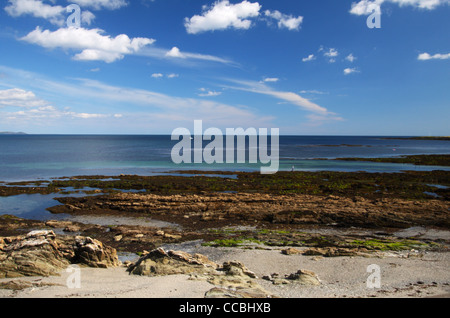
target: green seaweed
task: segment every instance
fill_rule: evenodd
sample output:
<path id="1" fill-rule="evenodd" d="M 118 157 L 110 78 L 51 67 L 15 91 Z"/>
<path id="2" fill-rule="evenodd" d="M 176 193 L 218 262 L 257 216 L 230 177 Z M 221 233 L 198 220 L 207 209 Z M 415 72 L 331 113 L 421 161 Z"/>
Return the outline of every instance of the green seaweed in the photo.
<path id="1" fill-rule="evenodd" d="M 426 243 L 415 240 L 403 240 L 395 241 L 387 240 L 371 239 L 369 240 L 355 240 L 349 244 L 354 246 L 383 251 L 395 251 L 417 249 L 421 249 L 426 248 L 431 246 L 435 246 L 436 243 Z"/>

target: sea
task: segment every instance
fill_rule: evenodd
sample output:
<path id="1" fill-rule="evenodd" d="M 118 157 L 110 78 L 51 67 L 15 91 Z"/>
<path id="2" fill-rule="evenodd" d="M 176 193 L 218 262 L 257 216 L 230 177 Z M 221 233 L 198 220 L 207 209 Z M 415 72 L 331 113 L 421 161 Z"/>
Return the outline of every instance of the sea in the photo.
<path id="1" fill-rule="evenodd" d="M 210 175 L 224 176 L 214 173 L 218 171 L 230 171 L 230 175 L 237 171 L 260 171 L 261 164 L 238 163 L 226 164 L 175 164 L 171 158 L 172 149 L 180 141 L 172 141 L 170 135 L 147 135 L 143 136 L 131 135 L 0 135 L 0 185 L 8 186 L 8 183 L 23 181 L 49 181 L 63 177 L 97 175 L 114 177 L 123 174 L 148 176 L 166 174 L 176 175 L 185 170 L 201 170 Z M 450 142 L 443 140 L 429 140 L 395 139 L 395 137 L 353 136 L 280 136 L 279 145 L 280 171 L 355 171 L 378 172 L 400 172 L 408 170 L 426 171 L 435 170 L 450 170 L 450 167 L 422 166 L 405 164 L 364 162 L 333 160 L 337 158 L 356 157 L 366 158 L 377 157 L 394 157 L 406 155 L 431 154 L 450 154 Z M 41 220 L 57 219 L 74 220 L 72 215 L 53 215 L 46 209 L 58 204 L 57 198 L 65 195 L 61 193 L 47 194 L 25 194 L 6 197 L 0 197 L 0 215 L 9 214 L 28 219 Z M 91 189 L 63 189 L 71 192 L 70 196 L 86 196 L 82 191 Z M 244 149 L 249 152 L 249 142 Z M 114 222 L 108 219 L 104 222 Z M 100 221 L 94 220 L 95 225 Z"/>
<path id="2" fill-rule="evenodd" d="M 252 164 L 248 163 L 239 164 L 236 159 L 234 163 L 208 164 L 204 162 L 200 164 L 175 164 L 171 158 L 172 149 L 180 141 L 173 141 L 169 135 L 5 135 L 0 135 L 0 181 L 7 182 L 45 180 L 56 178 L 86 175 L 96 175 L 113 176 L 124 174 L 148 176 L 185 170 L 222 171 L 260 171 L 261 166 L 268 166 L 261 163 Z M 419 166 L 404 164 L 344 161 L 332 159 L 351 157 L 369 158 L 374 157 L 394 157 L 406 155 L 431 154 L 450 154 L 450 140 L 417 140 L 393 137 L 359 136 L 280 136 L 279 145 L 280 171 L 353 171 L 382 172 L 397 172 L 407 170 L 449 170 L 449 167 Z M 248 155 L 249 142 L 246 142 L 246 150 Z M 204 147 L 211 141 L 204 142 Z"/>

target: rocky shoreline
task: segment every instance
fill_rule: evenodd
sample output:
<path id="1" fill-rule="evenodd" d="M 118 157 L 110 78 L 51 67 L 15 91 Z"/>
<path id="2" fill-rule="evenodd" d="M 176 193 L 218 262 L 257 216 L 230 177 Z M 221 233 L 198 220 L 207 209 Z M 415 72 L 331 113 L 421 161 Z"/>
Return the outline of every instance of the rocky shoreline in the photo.
<path id="1" fill-rule="evenodd" d="M 338 158 L 334 160 L 353 161 L 362 161 L 375 162 L 394 163 L 411 164 L 415 165 L 436 166 L 446 166 L 446 167 L 450 166 L 450 155 L 412 155 L 408 156 L 393 157 L 379 158 Z M 444 140 L 449 140 L 447 136 L 447 139 L 441 139 Z"/>
<path id="2" fill-rule="evenodd" d="M 417 195 L 427 182 L 448 185 L 447 172 L 428 173 L 413 173 L 396 176 L 380 174 L 370 175 L 371 181 L 384 186 L 384 193 L 369 191 L 365 197 L 361 189 L 367 189 L 369 175 L 332 173 L 314 174 L 282 174 L 278 178 L 264 178 L 258 175 L 238 173 L 237 178 L 196 176 L 183 177 L 163 176 L 154 177 L 120 176 L 108 179 L 103 176 L 77 177 L 40 184 L 11 184 L 0 187 L 4 196 L 22 193 L 51 193 L 64 191 L 64 186 L 90 187 L 91 195 L 72 197 L 68 191 L 67 196 L 57 198 L 60 204 L 49 209 L 56 218 L 47 221 L 27 220 L 11 215 L 0 216 L 0 278 L 0 297 L 23 297 L 30 289 L 51 292 L 52 288 L 63 294 L 61 283 L 54 283 L 68 265 L 75 264 L 88 268 L 100 268 L 120 276 L 125 274 L 152 277 L 167 277 L 166 281 L 188 277 L 190 289 L 194 280 L 200 288 L 196 297 L 264 298 L 269 297 L 303 297 L 308 292 L 314 297 L 419 297 L 449 294 L 450 278 L 445 270 L 449 264 L 450 228 L 448 188 L 439 189 L 439 198 Z M 405 274 L 393 278 L 375 292 L 364 287 L 366 276 L 365 269 L 370 263 L 383 264 L 385 275 L 398 270 L 392 266 L 407 268 L 410 277 Z M 333 266 L 347 273 L 349 282 L 355 280 L 351 271 L 363 269 L 363 274 L 352 284 L 331 282 L 340 273 L 332 273 Z M 121 262 L 117 256 L 126 253 L 135 259 Z M 292 184 L 308 176 L 303 188 Z M 147 224 L 147 219 L 158 220 L 162 225 Z M 46 277 L 37 284 L 28 277 Z M 341 185 L 350 185 L 337 188 L 335 181 L 341 176 Z M 71 216 L 65 220 L 57 219 L 60 214 Z M 119 289 L 111 293 L 119 298 L 122 293 Z M 317 194 L 303 193 L 305 189 L 309 191 L 320 190 Z M 136 221 L 129 223 L 122 222 L 125 217 Z M 103 223 L 85 220 L 101 218 Z M 431 263 L 435 272 L 426 272 Z M 192 290 L 185 290 L 184 295 L 191 295 Z M 392 188 L 394 177 L 400 177 Z M 405 193 L 405 184 L 412 190 Z M 137 190 L 140 184 L 140 192 L 119 190 Z M 184 286 L 177 286 L 178 293 Z"/>

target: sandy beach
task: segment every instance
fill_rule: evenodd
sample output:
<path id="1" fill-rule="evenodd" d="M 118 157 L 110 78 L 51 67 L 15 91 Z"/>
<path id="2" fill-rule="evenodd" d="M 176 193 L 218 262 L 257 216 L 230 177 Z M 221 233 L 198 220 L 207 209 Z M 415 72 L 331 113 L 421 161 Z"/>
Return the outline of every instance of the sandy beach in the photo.
<path id="1" fill-rule="evenodd" d="M 412 252 L 390 252 L 378 257 L 343 257 L 329 258 L 298 255 L 282 255 L 280 249 L 251 249 L 202 247 L 198 241 L 177 246 L 181 249 L 202 253 L 217 262 L 239 260 L 257 275 L 259 284 L 266 290 L 282 298 L 364 298 L 368 297 L 395 298 L 450 297 L 450 284 L 448 270 L 450 262 L 450 254 L 431 252 L 422 255 Z M 70 289 L 66 283 L 71 273 L 61 271 L 60 276 L 46 277 L 32 277 L 12 279 L 0 279 L 0 283 L 15 281 L 25 281 L 36 285 L 22 290 L 0 289 L 0 297 L 23 298 L 204 298 L 207 291 L 211 290 L 214 286 L 207 282 L 193 279 L 188 275 L 173 275 L 153 277 L 130 275 L 124 266 L 115 268 L 103 269 L 81 268 L 80 277 L 80 288 Z M 276 273 L 281 276 L 296 272 L 301 268 L 315 272 L 320 280 L 320 286 L 276 285 L 262 277 Z M 381 288 L 368 288 L 367 283 L 370 274 L 366 271 L 370 264 L 377 264 L 381 269 Z"/>

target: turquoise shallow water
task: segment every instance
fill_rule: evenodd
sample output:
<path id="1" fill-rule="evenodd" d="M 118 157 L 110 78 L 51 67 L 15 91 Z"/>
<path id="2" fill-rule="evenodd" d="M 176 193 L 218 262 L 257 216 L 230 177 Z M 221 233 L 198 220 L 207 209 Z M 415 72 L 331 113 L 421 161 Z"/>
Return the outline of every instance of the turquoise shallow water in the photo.
<path id="1" fill-rule="evenodd" d="M 170 171 L 175 174 L 174 170 L 209 170 L 211 176 L 234 178 L 233 172 L 226 176 L 213 174 L 215 170 L 238 171 L 258 171 L 262 165 L 256 164 L 187 164 L 177 165 L 173 163 L 170 156 L 172 148 L 176 143 L 168 136 L 56 136 L 46 135 L 4 136 L 0 135 L 0 182 L 43 180 L 67 176 L 92 175 L 108 175 L 131 174 L 146 175 L 165 174 Z M 327 137 L 281 136 L 280 141 L 280 170 L 290 171 L 294 167 L 296 171 L 317 171 L 321 170 L 338 171 L 396 172 L 407 170 L 450 170 L 449 167 L 416 166 L 407 164 L 401 164 L 324 160 L 315 160 L 316 158 L 367 157 L 384 157 L 420 154 L 450 154 L 450 141 L 434 141 L 387 139 L 379 137 Z M 71 217 L 64 215 L 53 215 L 45 209 L 60 203 L 54 199 L 64 195 L 60 194 L 43 195 L 33 194 L 7 197 L 0 197 L 0 214 L 12 214 L 22 218 L 43 220 Z M 79 195 L 84 195 L 81 191 Z"/>
<path id="2" fill-rule="evenodd" d="M 260 169 L 261 164 L 187 164 L 175 165 L 171 159 L 171 150 L 178 141 L 172 141 L 170 136 L 136 136 L 28 135 L 12 136 L 0 135 L 0 181 L 16 181 L 45 179 L 79 175 L 108 175 L 129 174 L 147 175 L 158 174 L 173 170 L 202 170 L 255 171 Z M 347 171 L 392 172 L 407 170 L 421 170 L 450 169 L 439 167 L 415 166 L 403 164 L 337 161 L 333 160 L 313 160 L 317 158 L 366 157 L 384 157 L 420 154 L 450 154 L 450 141 L 424 140 L 390 139 L 384 137 L 332 136 L 280 136 L 280 170 L 291 170 L 294 165 L 296 171 L 315 171 L 320 170 Z"/>

